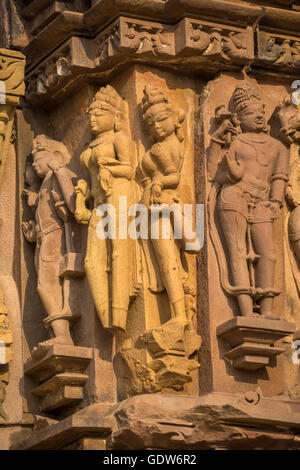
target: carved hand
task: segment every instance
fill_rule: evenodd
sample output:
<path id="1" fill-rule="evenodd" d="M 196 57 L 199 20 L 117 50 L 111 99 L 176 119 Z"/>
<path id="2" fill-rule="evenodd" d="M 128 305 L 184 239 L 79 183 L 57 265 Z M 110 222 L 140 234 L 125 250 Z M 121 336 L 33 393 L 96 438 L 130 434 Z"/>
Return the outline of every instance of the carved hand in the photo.
<path id="1" fill-rule="evenodd" d="M 225 144 L 226 142 L 226 137 L 228 133 L 235 135 L 238 133 L 238 129 L 234 126 L 231 120 L 227 119 L 225 119 L 219 128 L 214 133 L 212 136 L 215 140 Z"/>
<path id="2" fill-rule="evenodd" d="M 162 202 L 161 200 L 162 188 L 161 184 L 157 183 L 152 184 L 151 193 L 150 203 L 153 204 L 161 204 Z"/>
<path id="3" fill-rule="evenodd" d="M 35 222 L 32 220 L 31 221 L 22 223 L 22 230 L 25 237 L 27 241 L 32 243 L 36 242 L 36 229 L 35 231 L 36 226 Z"/>
<path id="4" fill-rule="evenodd" d="M 285 193 L 286 199 L 289 204 L 293 207 L 297 207 L 299 204 L 299 203 L 296 198 L 295 192 L 292 186 L 290 185 L 289 184 L 286 188 Z"/>
<path id="5" fill-rule="evenodd" d="M 112 176 L 111 172 L 108 169 L 104 168 L 100 168 L 99 175 L 99 180 L 102 188 L 105 192 L 107 196 L 111 195 L 112 193 L 112 185 L 111 187 L 113 177 Z"/>
<path id="6" fill-rule="evenodd" d="M 229 172 L 230 178 L 234 180 L 234 181 L 238 181 L 242 178 L 244 171 L 244 167 L 238 162 L 236 160 L 231 150 L 228 150 L 225 154 L 225 161 L 226 161 Z"/>

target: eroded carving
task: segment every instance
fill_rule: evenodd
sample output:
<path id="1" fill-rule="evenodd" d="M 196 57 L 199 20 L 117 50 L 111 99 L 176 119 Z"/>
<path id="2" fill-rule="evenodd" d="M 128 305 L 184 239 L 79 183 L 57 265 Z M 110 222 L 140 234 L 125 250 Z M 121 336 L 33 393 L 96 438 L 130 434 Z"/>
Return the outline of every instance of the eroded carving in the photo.
<path id="1" fill-rule="evenodd" d="M 5 399 L 6 393 L 5 388 L 9 381 L 9 363 L 12 358 L 12 352 L 11 347 L 13 340 L 12 336 L 12 332 L 10 324 L 8 320 L 8 310 L 5 304 L 4 299 L 2 292 L 0 292 L 0 422 L 2 417 L 2 419 L 6 420 L 6 414 L 3 408 L 3 403 Z"/>
<path id="2" fill-rule="evenodd" d="M 240 315 L 245 316 L 260 315 L 265 318 L 274 319 L 272 311 L 274 297 L 280 293 L 275 287 L 274 280 L 275 254 L 273 232 L 273 222 L 280 214 L 286 181 L 288 180 L 288 153 L 286 147 L 270 136 L 266 125 L 264 104 L 259 89 L 252 83 L 245 81 L 237 85 L 233 95 L 234 111 L 233 115 L 219 106 L 216 116 L 220 126 L 212 137 L 208 158 L 209 179 L 214 182 L 209 199 L 210 233 L 218 258 L 222 286 L 226 293 L 237 298 Z M 215 218 L 217 217 L 221 230 L 219 234 Z"/>
<path id="3" fill-rule="evenodd" d="M 118 352 L 119 378 L 122 384 L 120 388 L 119 399 L 127 398 L 132 393 L 137 394 L 162 392 L 167 393 L 172 391 L 181 392 L 185 391 L 185 385 L 192 382 L 192 372 L 199 368 L 198 356 L 198 352 L 201 346 L 201 338 L 192 331 L 191 327 L 186 326 L 174 318 L 161 326 L 146 332 L 137 339 L 134 344 L 130 342 Z M 137 350 L 144 351 L 148 354 L 148 361 L 141 361 L 137 355 Z"/>
<path id="4" fill-rule="evenodd" d="M 70 50 L 68 46 L 65 50 L 60 51 L 61 55 L 53 57 L 31 75 L 27 81 L 26 96 L 27 98 L 32 99 L 36 95 L 40 96 L 45 94 L 57 87 L 62 80 L 70 75 L 71 75 Z"/>
<path id="5" fill-rule="evenodd" d="M 203 25 L 196 23 L 190 23 L 191 34 L 190 38 L 193 42 L 195 48 L 199 48 L 204 56 L 211 56 L 220 57 L 226 60 L 230 60 L 233 58 L 246 58 L 248 55 L 248 37 L 247 33 L 241 32 L 225 31 L 221 28 L 215 27 L 204 29 Z"/>
<path id="6" fill-rule="evenodd" d="M 300 43 L 299 39 L 295 38 L 291 38 L 285 37 L 275 36 L 262 32 L 258 32 L 258 58 L 264 62 L 272 64 L 273 66 L 299 68 L 300 66 Z"/>
<path id="7" fill-rule="evenodd" d="M 45 343 L 73 344 L 70 332 L 70 322 L 73 318 L 70 302 L 70 276 L 79 277 L 84 274 L 76 265 L 75 261 L 78 256 L 75 251 L 72 234 L 72 214 L 75 210 L 75 196 L 71 174 L 66 165 L 70 158 L 66 147 L 61 143 L 50 139 L 42 135 L 36 138 L 33 143 L 33 163 L 31 168 L 27 168 L 26 177 L 28 186 L 25 190 L 25 196 L 34 215 L 34 219 L 22 224 L 23 233 L 28 242 L 36 243 L 35 263 L 37 274 L 37 288 L 41 299 L 48 316 L 43 322 L 50 331 L 53 337 Z M 32 168 L 42 181 L 38 190 L 34 176 L 32 172 Z"/>
<path id="8" fill-rule="evenodd" d="M 120 44 L 121 40 L 120 35 L 120 26 L 118 22 L 117 24 L 100 36 L 96 41 L 96 57 L 95 61 L 96 65 L 100 65 L 104 61 L 109 58 L 113 56 L 120 51 Z"/>
<path id="9" fill-rule="evenodd" d="M 169 39 L 162 26 L 158 26 L 145 23 L 141 24 L 130 22 L 125 22 L 128 29 L 125 36 L 128 40 L 133 48 L 139 53 L 152 51 L 155 54 L 172 53 L 172 45 Z"/>
<path id="10" fill-rule="evenodd" d="M 128 18 L 121 16 L 97 35 L 95 39 L 91 39 L 75 36 L 67 41 L 50 56 L 35 66 L 29 74 L 27 80 L 27 99 L 33 103 L 45 102 L 47 98 L 58 99 L 63 90 L 75 86 L 76 82 L 86 82 L 89 76 L 96 74 L 98 78 L 102 75 L 106 80 L 108 75 L 113 74 L 119 65 L 134 62 L 155 62 L 159 65 L 161 61 L 172 57 L 174 66 L 186 71 L 187 65 L 191 71 L 195 64 L 207 64 L 215 70 L 222 68 L 224 63 L 233 66 L 249 63 L 254 57 L 254 35 L 252 30 L 239 28 L 188 18 L 184 18 L 175 25 L 158 23 L 134 18 Z"/>
<path id="11" fill-rule="evenodd" d="M 13 124 L 15 108 L 19 103 L 20 97 L 23 96 L 25 90 L 24 79 L 25 57 L 18 52 L 0 49 L 0 81 L 1 85 L 0 90 L 0 188 L 1 190 L 9 148 L 12 142 Z M 3 292 L 0 289 L 0 353 L 1 357 L 0 364 L 0 419 L 7 419 L 2 406 L 6 393 L 5 388 L 9 380 L 9 363 L 12 358 L 12 352 L 11 348 L 12 340 L 12 332 L 8 317 L 8 310 L 5 304 Z M 1 219 L 1 226 L 4 221 Z"/>

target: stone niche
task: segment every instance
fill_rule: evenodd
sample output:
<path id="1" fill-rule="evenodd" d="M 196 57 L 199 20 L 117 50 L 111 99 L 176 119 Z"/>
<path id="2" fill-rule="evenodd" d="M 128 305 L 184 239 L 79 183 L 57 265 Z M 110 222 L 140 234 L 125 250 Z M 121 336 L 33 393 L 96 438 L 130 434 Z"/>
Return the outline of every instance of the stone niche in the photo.
<path id="1" fill-rule="evenodd" d="M 272 2 L 201 0 L 135 1 L 92 0 L 32 1 L 0 8 L 4 32 L 0 42 L 11 49 L 0 51 L 0 63 L 18 62 L 19 84 L 9 90 L 9 110 L 0 102 L 0 216 L 10 229 L 0 234 L 0 340 L 6 352 L 6 363 L 0 365 L 0 448 L 43 450 L 226 449 L 299 449 L 300 410 L 299 405 L 299 277 L 300 261 L 299 166 L 299 113 L 293 81 L 300 69 L 300 16 L 298 2 L 280 0 Z M 184 224 L 175 213 L 160 214 L 163 205 L 185 212 Z M 187 224 L 191 233 L 176 237 Z M 131 236 L 148 231 L 148 239 Z M 26 93 L 23 85 L 25 60 Z M 105 237 L 107 229 L 116 236 Z"/>

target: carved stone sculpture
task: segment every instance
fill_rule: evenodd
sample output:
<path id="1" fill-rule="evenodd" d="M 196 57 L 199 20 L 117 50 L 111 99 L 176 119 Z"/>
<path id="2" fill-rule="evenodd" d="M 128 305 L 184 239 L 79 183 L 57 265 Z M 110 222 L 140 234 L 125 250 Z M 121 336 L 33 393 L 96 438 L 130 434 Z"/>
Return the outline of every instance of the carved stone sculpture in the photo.
<path id="1" fill-rule="evenodd" d="M 31 220 L 22 224 L 23 234 L 30 243 L 36 243 L 35 264 L 38 277 L 37 288 L 41 299 L 48 316 L 44 321 L 45 325 L 50 327 L 54 337 L 46 342 L 50 344 L 56 343 L 73 345 L 69 323 L 72 318 L 72 314 L 69 303 L 69 291 L 67 287 L 67 280 L 61 278 L 61 263 L 67 253 L 74 252 L 72 241 L 72 230 L 70 224 L 70 219 L 75 209 L 75 194 L 70 173 L 66 166 L 66 161 L 69 157 L 66 147 L 61 143 L 50 139 L 42 135 L 33 140 L 33 167 L 37 175 L 42 181 L 38 193 L 34 188 L 29 176 L 31 170 L 27 168 L 27 180 L 31 181 L 31 189 L 24 190 L 29 204 L 35 215 L 35 220 Z"/>
<path id="2" fill-rule="evenodd" d="M 6 163 L 8 158 L 12 135 L 15 110 L 20 101 L 20 97 L 24 95 L 25 90 L 24 79 L 25 57 L 19 52 L 0 49 L 0 188 L 1 190 L 5 172 L 7 167 Z M 12 327 L 9 321 L 8 314 L 9 312 L 4 299 L 4 295 L 1 289 L 0 290 L 0 366 L 0 421 L 7 419 L 6 414 L 2 406 L 6 395 L 6 386 L 9 381 L 9 363 L 12 358 Z M 1 214 L 0 225 L 2 226 L 3 221 L 2 216 L 5 214 Z"/>
<path id="3" fill-rule="evenodd" d="M 170 207 L 180 203 L 180 197 L 178 189 L 184 157 L 183 149 L 181 143 L 184 139 L 182 125 L 185 119 L 185 114 L 183 110 L 174 108 L 169 102 L 167 96 L 159 89 L 147 86 L 144 91 L 144 97 L 142 105 L 143 117 L 153 138 L 155 143 L 142 159 L 137 170 L 137 177 L 143 187 L 143 195 L 141 201 L 148 209 L 150 228 L 149 233 L 153 234 L 154 224 L 157 224 L 157 237 L 149 236 L 151 245 L 154 251 L 156 262 L 163 285 L 167 292 L 172 310 L 176 319 L 184 323 L 187 321 L 185 299 L 185 292 L 184 285 L 187 278 L 183 268 L 180 255 L 182 251 L 190 252 L 186 247 L 186 239 L 174 240 L 174 223 L 170 222 L 170 237 L 164 237 L 162 232 L 163 228 L 161 215 L 156 222 L 150 221 L 151 212 L 155 206 L 164 204 Z"/>
<path id="4" fill-rule="evenodd" d="M 277 114 L 281 124 L 281 138 L 289 148 L 290 155 L 289 164 L 289 179 L 285 193 L 287 205 L 286 230 L 286 251 L 288 255 L 289 266 L 296 288 L 295 296 L 292 294 L 291 283 L 288 283 L 291 290 L 289 292 L 290 302 L 290 306 L 294 305 L 295 311 L 297 311 L 296 305 L 299 301 L 300 283 L 299 262 L 300 264 L 300 179 L 299 181 L 300 169 L 299 149 L 300 143 L 300 118 L 299 111 L 291 96 L 287 95 L 277 108 Z"/>
<path id="5" fill-rule="evenodd" d="M 278 107 L 278 113 L 281 123 L 281 133 L 284 140 L 288 145 L 295 144 L 295 148 L 291 150 L 290 168 L 289 181 L 286 188 L 286 199 L 291 210 L 288 225 L 288 233 L 291 245 L 299 262 L 300 262 L 300 192 L 299 180 L 300 170 L 299 153 L 300 137 L 299 133 L 300 127 L 300 116 L 296 105 L 292 101 L 290 97 L 287 97 Z M 293 150 L 297 151 L 293 159 L 294 154 Z"/>
<path id="6" fill-rule="evenodd" d="M 95 137 L 90 144 L 88 148 L 81 156 L 81 164 L 90 174 L 91 188 L 86 180 L 79 180 L 76 190 L 77 195 L 75 217 L 80 224 L 89 224 L 87 250 L 85 262 L 85 267 L 95 306 L 104 328 L 125 330 L 130 299 L 135 293 L 135 284 L 134 241 L 129 238 L 126 232 L 122 238 L 119 231 L 124 230 L 121 220 L 126 224 L 127 212 L 121 205 L 126 197 L 127 208 L 135 201 L 133 180 L 136 157 L 135 145 L 129 136 L 128 115 L 127 104 L 110 85 L 100 89 L 89 108 L 90 128 Z M 104 233 L 105 225 L 104 211 L 108 211 L 108 224 L 111 228 L 113 223 L 111 219 L 115 215 L 116 225 L 114 233 Z M 91 199 L 93 200 L 93 208 L 90 212 L 85 203 Z M 97 230 L 100 226 L 103 230 L 102 237 Z"/>
<path id="7" fill-rule="evenodd" d="M 276 258 L 273 239 L 273 222 L 280 214 L 286 181 L 288 180 L 288 153 L 286 147 L 270 136 L 266 125 L 264 104 L 259 91 L 251 82 L 243 81 L 237 85 L 233 95 L 234 114 L 221 107 L 217 108 L 216 116 L 219 127 L 212 137 L 208 155 L 208 166 L 209 178 L 214 182 L 209 201 L 210 223 L 210 233 L 218 258 L 222 286 L 226 293 L 237 298 L 241 316 L 253 316 L 260 315 L 265 318 L 275 319 L 272 313 L 273 299 L 279 292 L 274 285 L 274 270 Z M 218 233 L 216 218 L 222 231 Z"/>

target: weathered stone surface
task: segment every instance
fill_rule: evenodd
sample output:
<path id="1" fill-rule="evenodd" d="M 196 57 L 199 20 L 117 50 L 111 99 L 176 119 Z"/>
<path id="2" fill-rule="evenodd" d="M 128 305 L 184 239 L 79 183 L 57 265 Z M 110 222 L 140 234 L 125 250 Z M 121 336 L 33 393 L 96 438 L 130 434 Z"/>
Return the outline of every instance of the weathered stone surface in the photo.
<path id="1" fill-rule="evenodd" d="M 0 6 L 0 46 L 0 86 L 5 85 L 5 93 L 0 93 L 0 215 L 3 222 L 0 238 L 0 319 L 1 358 L 0 373 L 0 444 L 3 448 L 87 450 L 122 449 L 299 449 L 300 418 L 299 343 L 300 319 L 299 108 L 300 6 L 297 0 L 149 0 L 30 0 L 3 0 Z M 179 221 L 176 214 L 160 213 L 163 205 L 193 212 Z M 24 73 L 26 59 L 26 95 L 24 99 Z M 190 229 L 176 236 L 187 225 Z"/>
<path id="2" fill-rule="evenodd" d="M 297 448 L 297 433 L 289 431 L 275 431 L 272 427 L 274 420 L 272 416 L 272 407 L 277 406 L 278 418 L 284 415 L 288 410 L 283 402 L 277 401 L 268 405 L 263 399 L 256 405 L 247 404 L 241 397 L 231 401 L 224 395 L 216 395 L 192 399 L 181 397 L 142 396 L 127 400 L 120 404 L 115 413 L 118 425 L 113 428 L 112 434 L 108 441 L 108 448 L 125 450 L 136 449 L 188 449 L 193 450 L 216 449 L 232 449 L 236 450 L 251 449 L 268 449 L 273 448 L 280 449 Z M 299 428 L 299 414 L 290 413 L 289 418 L 294 420 L 295 428 Z M 280 403 L 286 411 L 281 414 Z M 251 428 L 247 427 L 251 423 Z"/>

